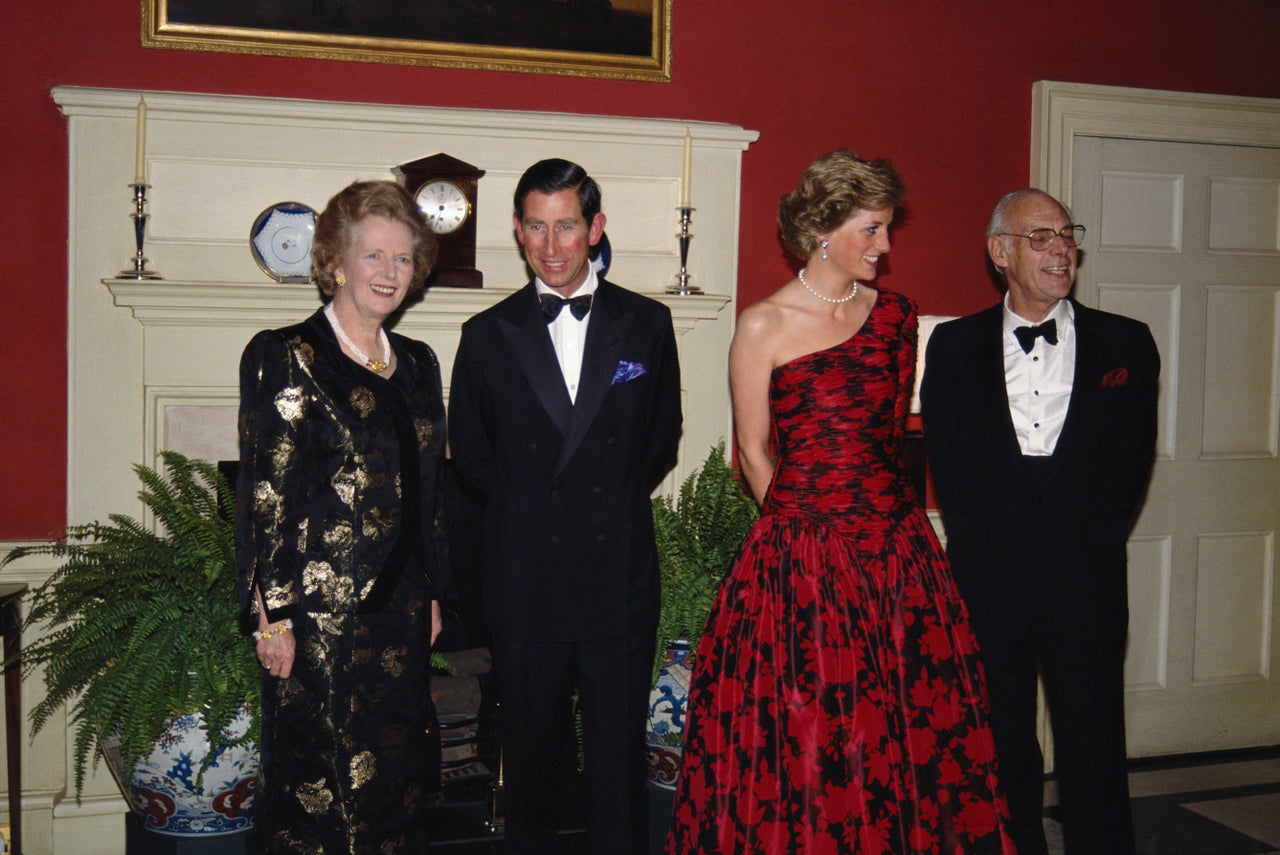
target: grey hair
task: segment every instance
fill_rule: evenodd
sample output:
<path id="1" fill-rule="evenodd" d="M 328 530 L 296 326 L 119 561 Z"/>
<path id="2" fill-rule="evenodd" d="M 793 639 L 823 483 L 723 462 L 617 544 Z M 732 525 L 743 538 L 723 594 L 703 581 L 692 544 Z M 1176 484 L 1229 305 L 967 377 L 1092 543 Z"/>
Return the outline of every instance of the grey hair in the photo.
<path id="1" fill-rule="evenodd" d="M 1040 195 L 1050 199 L 1059 205 L 1069 220 L 1073 219 L 1069 207 L 1041 189 L 1030 187 L 1025 187 L 1010 192 L 1003 196 L 995 205 L 986 232 L 988 238 L 1008 232 L 1011 227 L 1007 218 L 1008 209 L 1018 200 L 1028 195 Z"/>

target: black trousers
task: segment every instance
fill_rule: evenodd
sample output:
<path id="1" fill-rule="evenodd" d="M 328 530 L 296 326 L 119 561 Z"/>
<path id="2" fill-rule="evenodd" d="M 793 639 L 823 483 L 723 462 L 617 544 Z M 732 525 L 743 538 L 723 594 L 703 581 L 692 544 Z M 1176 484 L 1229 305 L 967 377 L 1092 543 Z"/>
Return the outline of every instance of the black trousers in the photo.
<path id="1" fill-rule="evenodd" d="M 554 853 L 560 815 L 556 782 L 561 771 L 555 764 L 575 759 L 571 708 L 573 692 L 578 691 L 583 733 L 584 805 L 590 853 L 594 855 L 627 855 L 644 851 L 647 822 L 644 783 L 644 735 L 655 643 L 655 627 L 649 626 L 626 637 L 572 642 L 532 642 L 494 637 L 493 648 L 504 764 L 506 852 L 527 855 Z"/>
<path id="2" fill-rule="evenodd" d="M 1077 624 L 1068 615 L 1045 615 L 1024 637 L 980 640 L 987 677 L 999 775 L 1009 801 L 1013 836 L 1020 855 L 1048 855 L 1042 824 L 1044 762 L 1036 734 L 1037 673 L 1043 677 L 1054 741 L 1055 773 L 1058 780 L 1065 852 L 1069 855 L 1132 855 L 1135 848 L 1128 789 L 1124 721 L 1123 665 L 1126 633 L 1123 626 L 1104 627 Z"/>

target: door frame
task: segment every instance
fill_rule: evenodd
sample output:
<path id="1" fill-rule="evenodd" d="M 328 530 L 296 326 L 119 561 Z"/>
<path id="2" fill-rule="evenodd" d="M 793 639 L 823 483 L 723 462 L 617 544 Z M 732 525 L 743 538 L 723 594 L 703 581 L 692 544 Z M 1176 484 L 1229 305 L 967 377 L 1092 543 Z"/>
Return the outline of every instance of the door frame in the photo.
<path id="1" fill-rule="evenodd" d="M 1076 142 L 1081 137 L 1103 137 L 1133 140 L 1184 142 L 1235 145 L 1280 149 L 1280 99 L 1206 94 L 1041 80 L 1033 84 L 1030 150 L 1030 185 L 1041 189 L 1070 206 Z M 1053 768 L 1054 748 L 1041 689 L 1037 725 L 1047 768 Z"/>
<path id="2" fill-rule="evenodd" d="M 1083 136 L 1101 136 L 1126 139 L 1245 145 L 1280 149 L 1280 99 L 1255 98 L 1037 80 L 1033 87 L 1030 172 L 1031 185 L 1041 189 L 1070 206 L 1075 138 Z"/>

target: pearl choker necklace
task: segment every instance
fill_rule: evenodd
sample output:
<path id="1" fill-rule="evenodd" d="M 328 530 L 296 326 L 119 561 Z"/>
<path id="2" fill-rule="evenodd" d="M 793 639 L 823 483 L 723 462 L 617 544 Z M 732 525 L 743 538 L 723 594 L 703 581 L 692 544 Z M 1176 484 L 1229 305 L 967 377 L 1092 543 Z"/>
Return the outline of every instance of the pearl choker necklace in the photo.
<path id="1" fill-rule="evenodd" d="M 382 350 L 382 360 L 373 360 L 352 342 L 343 329 L 339 322 L 331 302 L 326 306 L 324 311 L 339 340 L 357 356 L 359 360 L 363 361 L 366 368 L 376 373 L 380 373 L 388 367 L 391 357 L 391 351 L 389 339 L 384 329 L 380 327 L 378 332 Z"/>
<path id="2" fill-rule="evenodd" d="M 835 299 L 827 297 L 813 289 L 807 282 L 805 276 L 808 267 L 799 269 L 798 276 L 799 280 L 805 288 L 814 296 L 825 302 L 833 304 L 840 304 L 848 302 L 852 300 L 857 296 L 859 288 L 859 283 L 854 279 L 853 284 L 852 291 L 844 297 Z"/>

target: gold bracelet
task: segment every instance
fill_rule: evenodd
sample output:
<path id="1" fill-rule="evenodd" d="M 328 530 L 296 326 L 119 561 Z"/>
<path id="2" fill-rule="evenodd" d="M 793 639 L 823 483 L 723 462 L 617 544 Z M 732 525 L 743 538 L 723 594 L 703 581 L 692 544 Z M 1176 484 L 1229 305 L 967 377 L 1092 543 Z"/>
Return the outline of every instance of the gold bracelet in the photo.
<path id="1" fill-rule="evenodd" d="M 267 639 L 291 630 L 293 626 L 291 619 L 288 618 L 273 628 L 269 626 L 265 629 L 253 632 L 252 635 L 255 640 Z"/>

